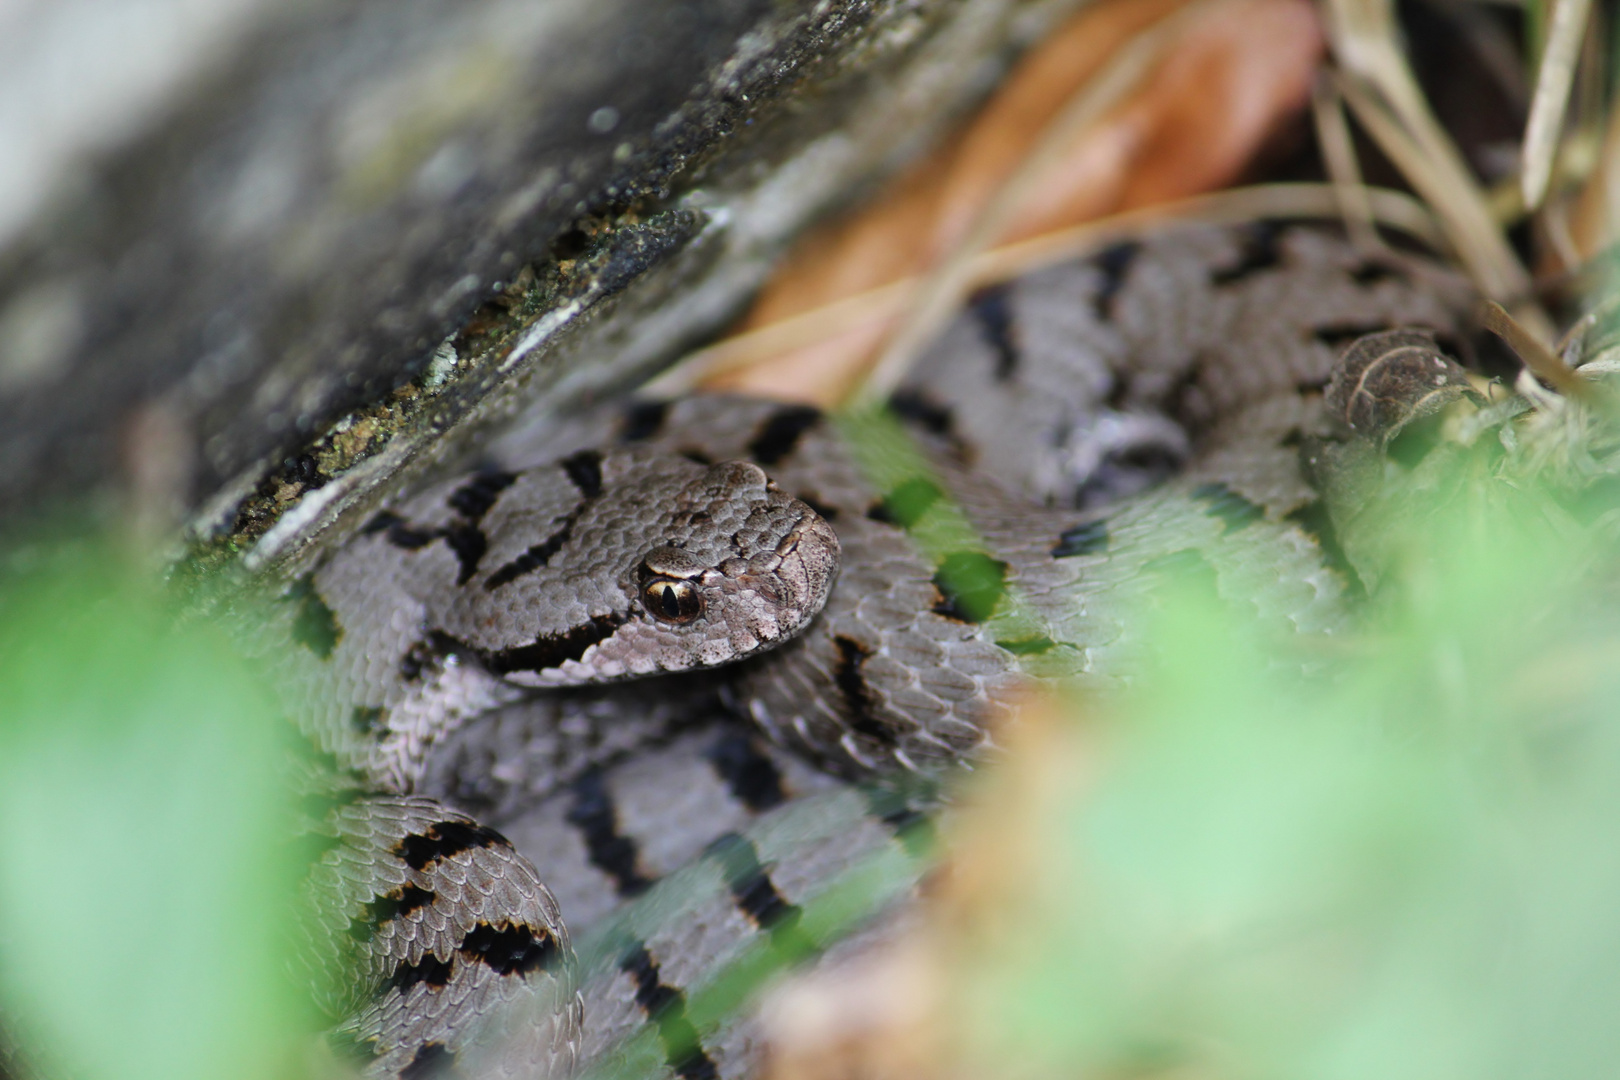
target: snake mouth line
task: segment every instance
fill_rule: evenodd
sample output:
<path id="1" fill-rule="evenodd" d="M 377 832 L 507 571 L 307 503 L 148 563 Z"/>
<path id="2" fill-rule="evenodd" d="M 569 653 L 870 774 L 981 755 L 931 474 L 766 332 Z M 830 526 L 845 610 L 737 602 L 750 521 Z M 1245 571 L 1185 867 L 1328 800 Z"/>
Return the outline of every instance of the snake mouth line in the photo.
<path id="1" fill-rule="evenodd" d="M 612 636 L 626 622 L 626 616 L 618 614 L 592 616 L 589 622 L 574 627 L 560 634 L 539 636 L 532 644 L 493 651 L 476 649 L 457 642 L 460 649 L 474 656 L 493 674 L 502 675 L 520 671 L 537 672 L 558 668 L 568 661 L 579 661 L 588 649 Z"/>

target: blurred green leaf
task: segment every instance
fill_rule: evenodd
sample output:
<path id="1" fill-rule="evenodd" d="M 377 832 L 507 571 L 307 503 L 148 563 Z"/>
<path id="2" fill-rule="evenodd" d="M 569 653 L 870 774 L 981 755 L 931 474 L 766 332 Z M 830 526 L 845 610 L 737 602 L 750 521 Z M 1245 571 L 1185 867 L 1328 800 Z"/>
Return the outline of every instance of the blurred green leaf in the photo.
<path id="1" fill-rule="evenodd" d="M 1308 677 L 1197 577 L 1173 579 L 1138 625 L 1155 642 L 1156 664 L 1120 702 L 1077 706 L 1103 757 L 1095 785 L 1076 784 L 1048 807 L 1043 857 L 1001 918 L 1029 929 L 971 961 L 957 1008 L 977 1061 L 1004 1076 L 1139 1075 L 1437 1078 L 1608 1074 L 1620 1045 L 1620 848 L 1612 842 L 1620 795 L 1620 570 L 1610 541 L 1591 533 L 1548 542 L 1546 492 L 1476 477 L 1450 503 L 1383 523 L 1392 563 L 1350 659 Z"/>
<path id="2" fill-rule="evenodd" d="M 48 1074 L 107 1080 L 264 1077 L 288 1072 L 289 1034 L 303 1022 L 284 976 L 285 918 L 294 901 L 299 869 L 277 853 L 290 851 L 290 819 L 278 778 L 280 720 L 218 629 L 200 623 L 175 628 L 152 589 L 114 550 L 67 541 L 42 566 L 0 582 L 0 1002 L 25 1049 Z"/>

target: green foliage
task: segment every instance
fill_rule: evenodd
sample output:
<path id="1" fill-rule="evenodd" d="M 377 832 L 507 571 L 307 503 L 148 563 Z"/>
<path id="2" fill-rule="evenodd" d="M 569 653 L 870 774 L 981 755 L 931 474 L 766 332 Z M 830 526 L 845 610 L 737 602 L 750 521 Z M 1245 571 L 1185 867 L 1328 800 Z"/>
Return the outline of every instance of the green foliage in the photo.
<path id="1" fill-rule="evenodd" d="M 1599 531 L 1569 530 L 1552 493 L 1495 479 L 1462 460 L 1466 481 L 1425 512 L 1391 490 L 1393 515 L 1369 519 L 1389 560 L 1361 629 L 1336 657 L 1292 657 L 1252 635 L 1241 604 L 1217 600 L 1204 582 L 1174 582 L 1143 620 L 1159 659 L 1135 691 L 1108 707 L 1082 702 L 1074 709 L 1100 759 L 1095 785 L 1076 783 L 1045 807 L 1043 857 L 1006 918 L 1029 929 L 976 955 L 954 994 L 971 1061 L 1018 1063 L 998 1076 L 1155 1075 L 1356 1078 L 1607 1075 L 1620 1047 L 1620 848 L 1612 842 L 1620 795 L 1620 581 L 1613 543 Z"/>
<path id="2" fill-rule="evenodd" d="M 278 779 L 280 720 L 215 627 L 174 626 L 151 589 L 115 550 L 64 540 L 44 564 L 0 582 L 0 1013 L 25 1052 L 47 1074 L 102 1080 L 254 1078 L 288 1073 L 290 1033 L 304 1023 L 283 976 L 287 917 L 300 869 L 277 853 L 290 852 L 290 820 Z"/>

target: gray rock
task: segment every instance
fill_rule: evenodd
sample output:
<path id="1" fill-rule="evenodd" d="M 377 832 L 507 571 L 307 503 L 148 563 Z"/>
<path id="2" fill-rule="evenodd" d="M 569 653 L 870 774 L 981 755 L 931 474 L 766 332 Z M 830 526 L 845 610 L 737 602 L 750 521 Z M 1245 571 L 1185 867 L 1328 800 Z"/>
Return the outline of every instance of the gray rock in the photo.
<path id="1" fill-rule="evenodd" d="M 301 0 L 38 0 L 11 7 L 0 40 L 0 294 L 0 519 L 67 497 L 93 496 L 111 516 L 190 521 L 189 540 L 205 565 L 246 552 L 250 565 L 285 558 L 336 521 L 352 519 L 408 462 L 468 452 L 481 432 L 536 400 L 553 410 L 650 372 L 733 315 L 801 224 L 916 151 L 989 87 L 1017 46 L 1065 4 L 1054 0 L 830 0 L 796 5 L 750 0 Z"/>

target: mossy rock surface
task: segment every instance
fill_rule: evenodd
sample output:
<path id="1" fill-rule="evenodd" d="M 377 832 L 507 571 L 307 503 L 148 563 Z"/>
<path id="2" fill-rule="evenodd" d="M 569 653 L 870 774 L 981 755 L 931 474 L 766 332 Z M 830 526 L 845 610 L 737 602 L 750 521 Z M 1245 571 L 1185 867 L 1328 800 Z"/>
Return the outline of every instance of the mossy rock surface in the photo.
<path id="1" fill-rule="evenodd" d="M 467 452 L 482 431 L 521 408 L 559 408 L 652 371 L 734 315 L 796 230 L 923 147 L 988 88 L 1027 38 L 1070 0 L 827 0 L 812 4 L 711 0 L 674 4 L 651 0 L 312 0 L 299 4 L 238 0 L 236 11 L 137 80 L 112 45 L 40 30 L 35 53 L 71 55 L 98 106 L 65 121 L 58 153 L 18 151 L 38 190 L 0 192 L 0 516 L 16 520 L 61 499 L 88 499 L 107 516 L 127 515 L 156 477 L 204 563 L 247 553 L 252 563 L 278 560 L 377 498 L 404 466 Z M 51 69 L 43 63 L 9 78 L 43 93 Z M 180 18 L 183 0 L 161 0 L 146 16 Z"/>

